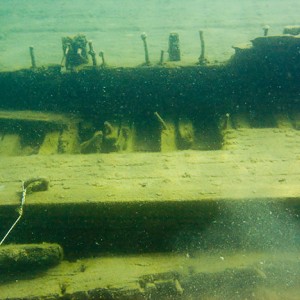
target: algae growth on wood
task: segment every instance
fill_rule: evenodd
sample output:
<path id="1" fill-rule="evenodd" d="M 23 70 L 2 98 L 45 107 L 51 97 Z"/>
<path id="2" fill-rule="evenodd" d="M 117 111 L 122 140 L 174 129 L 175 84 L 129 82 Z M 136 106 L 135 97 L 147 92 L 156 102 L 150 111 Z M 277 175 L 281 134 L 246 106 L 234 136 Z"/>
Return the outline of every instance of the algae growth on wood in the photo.
<path id="1" fill-rule="evenodd" d="M 0 247 L 0 256 L 9 274 L 1 277 L 0 298 L 7 299 L 83 299 L 107 298 L 130 299 L 195 298 L 200 293 L 208 298 L 225 294 L 228 299 L 237 295 L 267 297 L 276 284 L 276 295 L 283 295 L 286 288 L 291 296 L 299 291 L 298 256 L 293 254 L 299 247 L 299 184 L 300 174 L 299 93 L 299 36 L 284 35 L 259 37 L 253 40 L 251 46 L 235 46 L 236 53 L 227 63 L 211 65 L 202 54 L 195 65 L 163 63 L 157 66 L 147 63 L 135 68 L 111 68 L 105 64 L 91 66 L 73 65 L 69 59 L 67 70 L 61 70 L 61 66 L 38 67 L 35 63 L 31 69 L 0 73 L 1 96 L 0 107 L 0 209 L 1 233 L 6 236 L 5 243 L 16 243 Z M 42 272 L 35 265 L 56 265 Z M 72 39 L 65 43 L 64 52 L 68 53 Z M 15 274 L 21 277 L 19 282 L 14 282 Z M 204 264 L 212 259 L 212 266 Z M 286 280 L 278 280 L 283 273 Z M 283 255 L 272 255 L 275 250 Z M 142 36 L 146 50 L 146 38 Z M 63 250 L 65 258 L 61 263 Z"/>

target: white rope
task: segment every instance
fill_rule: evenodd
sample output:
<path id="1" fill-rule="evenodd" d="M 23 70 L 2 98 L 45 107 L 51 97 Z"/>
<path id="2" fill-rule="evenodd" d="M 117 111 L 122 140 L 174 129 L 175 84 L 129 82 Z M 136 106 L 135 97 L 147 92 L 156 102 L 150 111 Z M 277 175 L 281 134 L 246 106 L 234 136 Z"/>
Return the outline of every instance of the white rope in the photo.
<path id="1" fill-rule="evenodd" d="M 23 214 L 23 206 L 25 203 L 26 193 L 26 189 L 24 185 L 24 181 L 22 181 L 22 194 L 20 208 L 18 210 L 19 215 L 15 222 L 13 224 L 8 231 L 1 241 L 0 243 L 0 247 L 2 244 L 13 229 L 19 221 L 21 218 Z"/>
<path id="2" fill-rule="evenodd" d="M 1 246 L 2 244 L 10 233 L 21 218 L 22 216 L 22 214 L 19 215 L 19 216 L 11 227 L 3 238 L 0 243 Z"/>

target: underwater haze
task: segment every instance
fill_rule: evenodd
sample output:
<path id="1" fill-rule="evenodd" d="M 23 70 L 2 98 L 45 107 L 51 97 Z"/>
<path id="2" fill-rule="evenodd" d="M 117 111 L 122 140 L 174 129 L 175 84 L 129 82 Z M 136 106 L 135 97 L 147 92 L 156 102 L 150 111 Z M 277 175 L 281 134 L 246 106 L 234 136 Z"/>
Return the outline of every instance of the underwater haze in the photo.
<path id="1" fill-rule="evenodd" d="M 0 70 L 16 69 L 30 66 L 29 46 L 34 46 L 38 66 L 48 64 L 59 64 L 62 58 L 61 38 L 68 35 L 85 34 L 89 40 L 93 40 L 95 52 L 104 51 L 108 65 L 126 66 L 141 64 L 144 59 L 143 46 L 140 36 L 142 32 L 147 32 L 150 58 L 151 62 L 155 63 L 159 61 L 160 51 L 168 49 L 168 38 L 170 31 L 179 33 L 183 63 L 189 63 L 197 62 L 200 50 L 199 30 L 203 30 L 206 44 L 206 56 L 210 62 L 227 60 L 233 53 L 232 45 L 246 43 L 258 36 L 263 34 L 262 26 L 266 24 L 270 26 L 270 34 L 280 34 L 285 25 L 296 25 L 299 21 L 300 2 L 296 0 L 281 1 L 277 0 L 231 0 L 227 1 L 219 0 L 212 1 L 200 0 L 89 0 L 48 0 L 44 1 L 32 0 L 2 0 L 0 4 Z"/>
<path id="2" fill-rule="evenodd" d="M 285 26 L 294 25 L 300 31 L 300 0 L 0 0 L 0 299 L 229 299 L 300 299 L 300 99 L 300 36 L 281 35 Z M 170 61 L 169 34 L 179 35 L 181 60 Z M 92 66 L 93 51 L 87 49 L 91 40 L 99 63 Z M 145 62 L 145 36 L 148 46 L 150 63 Z M 250 44 L 253 39 L 253 47 L 239 47 L 234 50 L 233 46 Z M 104 53 L 106 64 L 101 64 L 100 53 Z M 165 54 L 164 63 L 160 62 L 162 50 Z M 30 49 L 34 49 L 36 67 Z M 268 36 L 262 38 L 269 27 Z"/>

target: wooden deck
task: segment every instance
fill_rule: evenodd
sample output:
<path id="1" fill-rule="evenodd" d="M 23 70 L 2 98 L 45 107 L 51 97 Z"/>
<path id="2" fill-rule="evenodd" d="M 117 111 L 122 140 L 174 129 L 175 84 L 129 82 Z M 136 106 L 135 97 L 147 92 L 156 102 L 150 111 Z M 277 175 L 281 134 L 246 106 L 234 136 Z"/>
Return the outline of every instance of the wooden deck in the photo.
<path id="1" fill-rule="evenodd" d="M 165 201 L 163 202 L 234 199 L 253 199 L 257 198 L 276 199 L 298 198 L 300 194 L 299 180 L 300 176 L 300 132 L 293 129 L 280 129 L 251 129 L 229 130 L 225 133 L 224 146 L 227 150 L 209 151 L 183 151 L 160 153 L 123 153 L 80 155 L 55 155 L 49 156 L 37 155 L 22 157 L 0 157 L 0 177 L 1 205 L 17 205 L 20 201 L 18 193 L 21 187 L 21 180 L 27 180 L 31 178 L 47 178 L 50 182 L 49 190 L 28 195 L 26 205 L 33 205 L 38 204 L 49 205 L 81 203 Z"/>
<path id="2" fill-rule="evenodd" d="M 46 241 L 59 243 L 65 249 L 66 258 L 86 256 L 75 262 L 64 261 L 57 266 L 41 273 L 19 274 L 16 283 L 14 277 L 4 278 L 0 288 L 0 299 L 120 299 L 188 299 L 197 299 L 200 292 L 204 298 L 224 296 L 231 300 L 237 293 L 246 297 L 255 294 L 258 298 L 269 299 L 279 298 L 294 299 L 299 293 L 299 255 L 293 253 L 291 247 L 295 245 L 300 189 L 300 132 L 292 128 L 231 129 L 224 131 L 223 150 L 209 151 L 184 151 L 153 153 L 122 153 L 79 155 L 66 155 L 1 156 L 0 161 L 0 214 L 3 234 L 14 220 L 15 209 L 20 203 L 21 182 L 33 178 L 46 178 L 50 182 L 48 190 L 27 194 L 22 221 L 11 234 L 6 242 L 29 243 Z M 107 251 L 126 253 L 163 250 L 171 251 L 180 249 L 179 254 L 159 254 L 127 255 L 100 257 L 100 253 Z M 212 253 L 196 254 L 188 239 L 199 238 L 203 244 L 208 237 L 208 246 L 217 247 Z M 286 208 L 297 207 L 297 211 L 291 211 L 281 219 L 286 210 L 281 207 L 278 211 L 272 206 L 265 207 L 263 202 L 284 204 Z M 237 253 L 234 249 L 241 241 L 245 242 L 247 252 Z M 244 204 L 222 214 L 227 209 L 222 203 Z M 272 253 L 272 249 L 284 245 L 286 252 Z M 256 201 L 260 203 L 255 209 L 244 205 Z M 266 247 L 268 251 L 264 253 L 250 251 Z M 255 237 L 248 235 L 255 230 Z"/>
<path id="3" fill-rule="evenodd" d="M 223 253 L 204 254 L 196 253 L 191 257 L 186 254 L 151 254 L 134 256 L 101 257 L 90 259 L 84 259 L 74 262 L 63 261 L 60 265 L 45 272 L 42 276 L 34 275 L 26 279 L 18 278 L 17 282 L 8 282 L 4 285 L 0 285 L 0 299 L 199 299 L 199 295 L 204 299 L 235 299 L 237 295 L 243 299 L 255 295 L 255 299 L 297 299 L 299 294 L 299 287 L 296 282 L 299 278 L 299 256 L 295 253 L 288 253 L 284 252 L 273 254 L 260 252 L 256 253 Z"/>

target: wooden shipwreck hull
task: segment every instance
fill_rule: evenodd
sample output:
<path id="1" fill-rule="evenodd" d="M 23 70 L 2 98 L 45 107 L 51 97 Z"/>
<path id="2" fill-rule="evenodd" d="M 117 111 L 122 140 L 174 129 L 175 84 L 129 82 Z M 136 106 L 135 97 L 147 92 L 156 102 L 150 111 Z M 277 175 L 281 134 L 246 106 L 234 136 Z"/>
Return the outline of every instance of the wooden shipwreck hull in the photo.
<path id="1" fill-rule="evenodd" d="M 47 182 L 46 187 L 32 187 L 27 192 L 22 217 L 3 244 L 57 243 L 64 249 L 65 258 L 59 265 L 41 273 L 12 270 L 0 279 L 0 299 L 200 299 L 231 299 L 236 296 L 270 299 L 274 296 L 289 299 L 300 293 L 299 252 L 300 138 L 300 38 L 286 35 L 254 39 L 252 47 L 236 47 L 236 53 L 227 64 L 198 66 L 152 66 L 133 68 L 84 68 L 75 72 L 62 73 L 58 66 L 12 72 L 0 73 L 0 215 L 1 233 L 3 237 L 17 216 L 25 181 Z"/>

